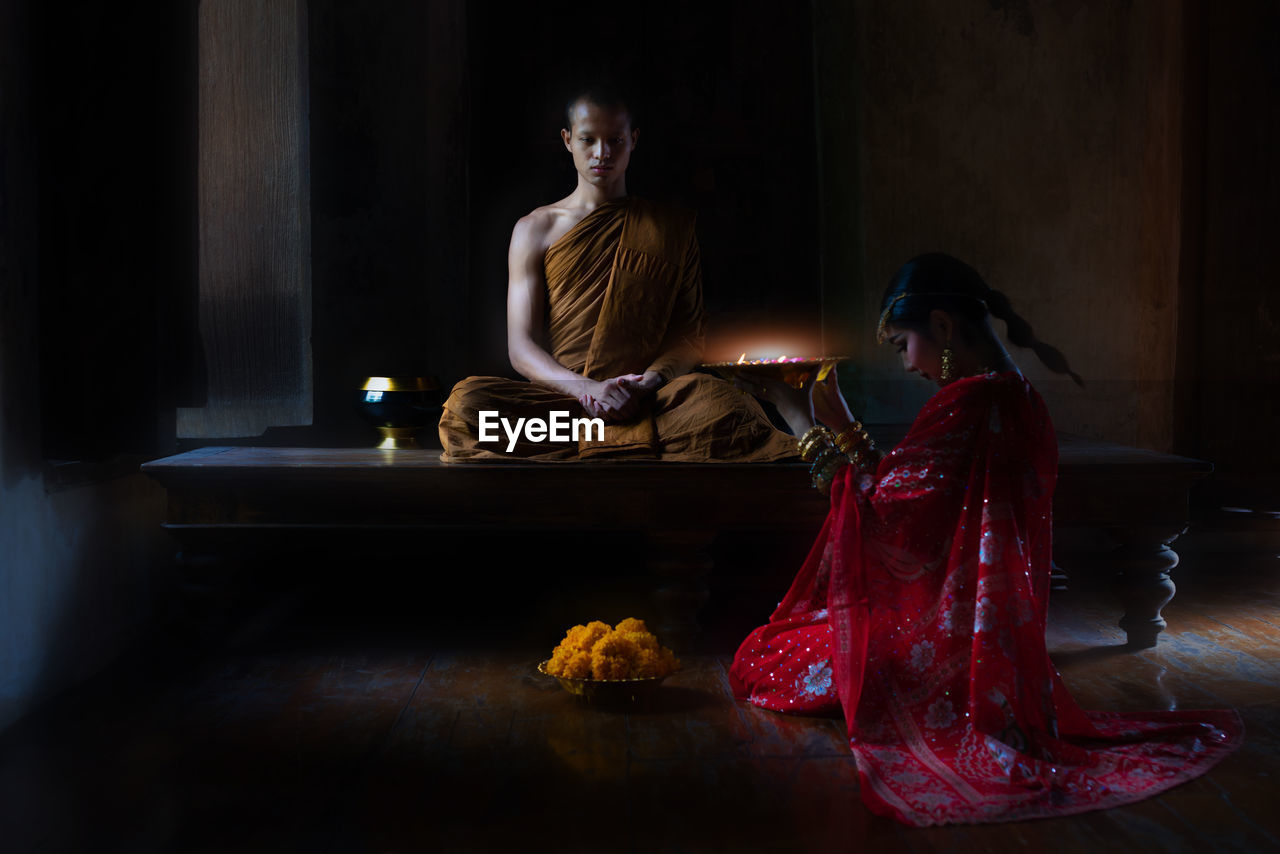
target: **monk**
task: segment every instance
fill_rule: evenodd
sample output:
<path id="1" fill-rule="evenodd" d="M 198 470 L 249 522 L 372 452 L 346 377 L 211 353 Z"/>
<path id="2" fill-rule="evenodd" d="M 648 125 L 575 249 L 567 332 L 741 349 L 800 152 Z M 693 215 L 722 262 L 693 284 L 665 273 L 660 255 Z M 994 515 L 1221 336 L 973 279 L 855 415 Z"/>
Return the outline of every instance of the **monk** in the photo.
<path id="1" fill-rule="evenodd" d="M 577 187 L 568 197 L 534 210 L 516 223 L 509 247 L 508 350 L 512 367 L 529 382 L 493 377 L 470 377 L 457 384 L 447 400 L 439 427 L 446 462 L 501 459 L 572 461 L 597 458 L 690 461 L 772 461 L 796 456 L 796 438 L 773 427 L 758 402 L 719 378 L 690 371 L 701 361 L 705 327 L 699 254 L 692 213 L 627 195 L 626 172 L 639 136 L 626 101 L 610 91 L 591 90 L 570 101 L 561 135 L 577 171 Z M 550 432 L 543 428 L 552 417 L 598 420 L 596 430 Z M 544 426 L 535 431 L 518 429 L 541 421 Z"/>

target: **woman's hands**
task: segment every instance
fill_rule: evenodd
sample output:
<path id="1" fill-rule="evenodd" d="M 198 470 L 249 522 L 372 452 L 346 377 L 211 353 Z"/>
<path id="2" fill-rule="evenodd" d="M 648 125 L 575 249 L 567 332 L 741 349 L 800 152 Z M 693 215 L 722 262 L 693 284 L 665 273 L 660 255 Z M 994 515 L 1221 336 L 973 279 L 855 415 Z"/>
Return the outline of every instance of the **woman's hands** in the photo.
<path id="1" fill-rule="evenodd" d="M 838 433 L 855 420 L 839 388 L 836 372 L 834 368 L 823 382 L 809 384 L 806 388 L 796 389 L 780 379 L 740 369 L 733 383 L 739 388 L 772 403 L 796 436 L 801 436 L 820 421 Z"/>
<path id="2" fill-rule="evenodd" d="M 813 384 L 811 389 L 814 413 L 817 420 L 825 424 L 837 433 L 856 420 L 840 390 L 836 370 L 834 366 L 823 382 Z"/>
<path id="3" fill-rule="evenodd" d="M 796 389 L 779 378 L 762 373 L 756 373 L 746 369 L 741 369 L 735 375 L 733 384 L 741 390 L 772 403 L 786 422 L 794 435 L 799 436 L 808 431 L 815 423 L 814 411 L 811 399 L 811 389 Z"/>

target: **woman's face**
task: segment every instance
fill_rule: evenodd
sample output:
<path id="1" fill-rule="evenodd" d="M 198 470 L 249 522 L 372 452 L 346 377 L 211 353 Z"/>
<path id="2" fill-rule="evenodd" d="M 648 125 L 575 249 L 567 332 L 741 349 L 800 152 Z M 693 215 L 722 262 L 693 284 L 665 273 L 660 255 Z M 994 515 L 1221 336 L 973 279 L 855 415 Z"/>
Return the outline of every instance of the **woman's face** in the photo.
<path id="1" fill-rule="evenodd" d="M 899 327 L 889 324 L 886 328 L 887 336 L 886 340 L 901 356 L 904 368 L 909 372 L 917 373 L 927 380 L 938 382 L 942 369 L 942 357 L 943 345 L 937 340 L 920 331 Z"/>

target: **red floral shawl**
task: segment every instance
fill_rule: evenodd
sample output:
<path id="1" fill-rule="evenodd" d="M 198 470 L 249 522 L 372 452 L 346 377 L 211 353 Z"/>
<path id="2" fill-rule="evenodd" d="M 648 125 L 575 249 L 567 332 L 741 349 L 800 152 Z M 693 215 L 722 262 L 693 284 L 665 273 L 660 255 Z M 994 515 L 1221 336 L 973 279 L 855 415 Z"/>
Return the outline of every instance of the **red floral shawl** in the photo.
<path id="1" fill-rule="evenodd" d="M 1052 548 L 1052 499 L 1057 467 L 1057 442 L 1044 402 L 1019 372 L 963 378 L 942 388 L 923 408 L 905 440 L 884 459 L 874 477 L 847 469 L 832 487 L 832 508 L 820 539 L 770 623 L 829 609 L 832 669 L 861 778 L 863 799 L 875 811 L 915 825 L 1006 820 L 1073 813 L 1139 800 L 1201 774 L 1240 743 L 1243 727 L 1235 712 L 1085 713 L 1073 701 L 1046 652 L 1045 631 Z"/>

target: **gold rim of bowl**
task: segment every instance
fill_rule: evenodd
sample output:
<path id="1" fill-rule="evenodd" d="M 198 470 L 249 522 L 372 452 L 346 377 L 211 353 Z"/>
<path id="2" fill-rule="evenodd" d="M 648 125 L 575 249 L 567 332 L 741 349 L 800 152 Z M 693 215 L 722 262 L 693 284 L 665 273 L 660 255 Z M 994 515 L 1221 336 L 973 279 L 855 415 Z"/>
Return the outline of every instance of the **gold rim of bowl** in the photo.
<path id="1" fill-rule="evenodd" d="M 436 390 L 438 386 L 434 378 L 417 376 L 375 376 L 367 378 L 361 389 L 367 391 L 384 391 L 391 392 Z"/>
<path id="2" fill-rule="evenodd" d="M 562 676 L 551 673 L 546 667 L 551 663 L 549 659 L 538 663 L 537 668 L 539 673 L 556 679 L 574 683 L 582 683 L 596 685 L 612 685 L 646 683 L 664 680 L 669 676 L 683 669 L 679 667 L 669 673 L 659 676 L 636 677 L 621 679 L 600 679 Z"/>

